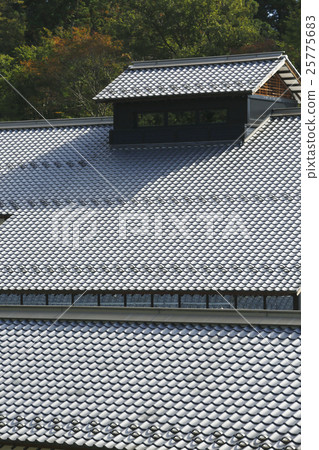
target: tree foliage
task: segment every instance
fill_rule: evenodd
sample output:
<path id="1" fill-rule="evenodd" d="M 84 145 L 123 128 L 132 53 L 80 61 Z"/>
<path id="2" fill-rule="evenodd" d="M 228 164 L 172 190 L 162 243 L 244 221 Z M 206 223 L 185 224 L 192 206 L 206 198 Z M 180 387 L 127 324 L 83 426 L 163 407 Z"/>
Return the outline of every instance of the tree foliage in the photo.
<path id="1" fill-rule="evenodd" d="M 91 31 L 100 32 L 105 22 L 108 0 L 24 0 L 26 7 L 26 16 L 27 20 L 26 39 L 28 43 L 33 43 L 41 40 L 43 27 L 53 32 L 59 28 L 70 29 L 74 27 L 86 27 Z"/>
<path id="2" fill-rule="evenodd" d="M 24 6 L 24 2 L 21 0 L 0 0 L 0 50 L 2 54 L 9 54 L 18 46 L 24 42 L 24 35 L 26 27 Z"/>
<path id="3" fill-rule="evenodd" d="M 9 57 L 3 60 L 3 71 L 9 76 L 10 80 L 36 108 L 47 118 L 68 117 L 73 117 L 79 114 L 86 116 L 103 115 L 111 110 L 103 104 L 94 103 L 91 98 L 122 71 L 129 59 L 127 55 L 123 53 L 121 43 L 112 41 L 110 36 L 94 32 L 84 27 L 80 28 L 74 27 L 69 30 L 58 29 L 57 34 L 53 36 L 48 32 L 48 36 L 43 37 L 40 46 L 22 46 L 16 49 L 16 58 Z M 37 112 L 31 111 L 27 102 L 24 106 L 19 102 L 20 111 L 15 111 L 16 118 L 21 119 L 26 118 L 29 114 L 35 116 Z M 14 98 L 18 94 L 9 90 L 9 97 Z"/>
<path id="4" fill-rule="evenodd" d="M 285 51 L 291 60 L 300 71 L 301 59 L 301 0 L 257 0 L 259 5 L 257 17 L 261 20 L 269 23 L 273 30 L 277 32 L 277 47 Z"/>
<path id="5" fill-rule="evenodd" d="M 0 72 L 47 118 L 110 114 L 110 107 L 92 102 L 92 97 L 121 72 L 129 60 L 214 55 L 285 49 L 297 66 L 300 59 L 300 0 L 210 0 L 0 0 Z M 0 78 L 0 104 L 2 120 L 28 119 L 39 116 L 4 80 Z"/>
<path id="6" fill-rule="evenodd" d="M 108 25 L 109 31 L 123 41 L 125 48 L 129 48 L 134 58 L 161 58 L 212 55 L 228 53 L 231 48 L 237 48 L 242 45 L 255 42 L 260 39 L 274 37 L 271 27 L 254 18 L 259 5 L 253 0 L 244 1 L 238 0 L 221 1 L 217 0 L 156 0 L 128 0 L 121 7 L 118 2 L 113 1 L 110 6 Z"/>
<path id="7" fill-rule="evenodd" d="M 301 67 L 300 63 L 301 59 L 301 22 L 300 18 L 301 14 L 301 0 L 295 0 L 294 4 L 291 7 L 284 22 L 284 26 L 283 30 L 282 41 L 280 44 L 281 48 L 286 51 L 292 61 L 296 66 L 299 71 L 301 71 Z"/>
<path id="8" fill-rule="evenodd" d="M 51 118 L 55 115 L 61 115 L 69 117 L 76 116 L 79 109 L 89 116 L 106 114 L 106 106 L 92 101 L 93 97 L 107 84 L 111 82 L 123 69 L 129 58 L 122 51 L 122 45 L 118 42 L 113 42 L 110 36 L 95 32 L 91 32 L 87 27 L 80 28 L 74 27 L 69 31 L 59 30 L 57 35 L 51 38 L 52 51 L 49 56 L 40 60 L 32 61 L 28 67 L 29 73 L 34 73 L 37 79 L 37 84 L 42 100 L 46 102 L 45 111 Z"/>
<path id="9" fill-rule="evenodd" d="M 272 28 L 278 32 L 278 37 L 281 38 L 285 32 L 286 28 L 286 24 L 287 18 L 291 13 L 291 11 L 295 8 L 298 1 L 294 0 L 255 0 L 258 2 L 259 6 L 257 14 L 257 17 L 264 22 L 267 22 Z"/>

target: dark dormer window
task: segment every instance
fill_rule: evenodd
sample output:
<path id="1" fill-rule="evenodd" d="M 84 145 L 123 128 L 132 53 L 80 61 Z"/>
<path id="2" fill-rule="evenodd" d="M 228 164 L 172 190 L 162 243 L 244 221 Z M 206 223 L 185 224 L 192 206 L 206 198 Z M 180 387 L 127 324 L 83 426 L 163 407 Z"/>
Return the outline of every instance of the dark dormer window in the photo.
<path id="1" fill-rule="evenodd" d="M 145 127 L 151 127 L 166 126 L 170 127 L 179 126 L 200 125 L 219 124 L 224 124 L 228 122 L 228 108 L 217 108 L 213 109 L 209 108 L 210 109 L 194 110 L 169 111 L 141 112 L 136 112 L 136 124 L 138 128 Z"/>
<path id="2" fill-rule="evenodd" d="M 147 113 L 138 113 L 137 116 L 137 126 L 139 127 L 143 127 L 164 126 L 165 124 L 165 120 L 164 113 L 162 112 L 149 112 Z"/>
<path id="3" fill-rule="evenodd" d="M 167 114 L 167 118 L 168 126 L 192 125 L 196 124 L 196 112 L 194 111 L 178 111 L 176 112 L 168 112 Z"/>
<path id="4" fill-rule="evenodd" d="M 228 111 L 225 107 L 221 109 L 213 109 L 203 110 L 199 112 L 199 122 L 202 124 L 224 123 L 228 122 L 227 121 Z"/>

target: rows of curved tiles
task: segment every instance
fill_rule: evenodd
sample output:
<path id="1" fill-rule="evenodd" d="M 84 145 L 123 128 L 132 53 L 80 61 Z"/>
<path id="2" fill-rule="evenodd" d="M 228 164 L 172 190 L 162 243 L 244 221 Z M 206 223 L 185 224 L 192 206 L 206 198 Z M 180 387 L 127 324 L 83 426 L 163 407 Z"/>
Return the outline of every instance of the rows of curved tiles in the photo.
<path id="1" fill-rule="evenodd" d="M 297 290 L 300 285 L 300 192 L 299 177 L 300 116 L 274 117 L 260 127 L 248 141 L 230 146 L 223 144 L 156 145 L 113 148 L 108 145 L 109 126 L 92 126 L 11 130 L 1 130 L 0 159 L 0 212 L 12 215 L 0 227 L 0 285 L 2 289 L 19 289 L 180 290 Z"/>
<path id="2" fill-rule="evenodd" d="M 129 323 L 115 323 L 80 321 L 0 320 L 1 367 L 0 384 L 2 395 L 0 401 L 0 441 L 12 440 L 17 444 L 27 442 L 58 444 L 127 450 L 162 449 L 295 449 L 300 446 L 299 364 L 300 328 L 278 327 Z"/>
<path id="3" fill-rule="evenodd" d="M 231 62 L 216 64 L 163 67 L 140 68 L 131 66 L 121 74 L 95 97 L 96 100 L 109 100 L 167 96 L 190 95 L 199 94 L 251 92 L 271 73 L 285 60 L 286 56 L 282 55 L 274 59 L 270 59 L 235 62 Z"/>

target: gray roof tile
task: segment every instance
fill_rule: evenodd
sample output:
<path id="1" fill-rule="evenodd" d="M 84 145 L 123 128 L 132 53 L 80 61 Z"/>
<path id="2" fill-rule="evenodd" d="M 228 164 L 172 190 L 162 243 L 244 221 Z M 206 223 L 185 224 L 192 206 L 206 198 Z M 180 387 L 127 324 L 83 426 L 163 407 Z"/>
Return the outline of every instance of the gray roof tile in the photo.
<path id="1" fill-rule="evenodd" d="M 279 69 L 282 63 L 287 58 L 283 55 L 278 55 L 275 59 L 270 59 L 235 62 L 226 62 L 218 64 L 209 64 L 162 67 L 139 68 L 135 65 L 131 66 L 121 74 L 95 97 L 96 100 L 112 101 L 122 99 L 169 96 L 174 96 L 201 94 L 251 92 L 270 74 L 277 68 Z"/>
<path id="2" fill-rule="evenodd" d="M 118 449 L 127 448 L 163 449 L 204 448 L 221 448 L 216 439 L 222 440 L 224 449 L 237 448 L 240 441 L 246 442 L 249 449 L 260 445 L 259 436 L 265 434 L 271 448 L 280 448 L 281 439 L 290 436 L 292 446 L 298 446 L 300 441 L 299 404 L 299 372 L 293 370 L 289 384 L 295 383 L 294 389 L 284 388 L 284 380 L 277 378 L 277 365 L 282 370 L 287 367 L 287 358 L 277 359 L 276 366 L 270 363 L 278 348 L 286 355 L 289 351 L 300 364 L 299 347 L 293 344 L 301 339 L 297 328 L 278 328 L 256 327 L 255 343 L 267 340 L 273 351 L 261 353 L 253 343 L 250 347 L 251 357 L 245 360 L 245 370 L 239 371 L 231 364 L 227 370 L 219 370 L 224 364 L 223 359 L 237 330 L 237 347 L 232 358 L 242 361 L 241 349 L 247 346 L 247 337 L 251 335 L 250 326 L 226 326 L 89 322 L 64 321 L 0 320 L 0 330 L 9 332 L 0 334 L 0 346 L 9 350 L 1 356 L 1 365 L 7 369 L 2 375 L 5 385 L 0 403 L 0 414 L 4 415 L 4 427 L 0 428 L 0 440 L 9 439 L 27 443 L 31 438 L 35 441 Z M 167 337 L 171 337 L 170 346 L 180 348 L 181 343 L 193 363 L 204 355 L 198 355 L 197 343 L 210 343 L 215 355 L 217 366 L 210 364 L 204 370 L 200 365 L 194 371 L 184 364 L 183 354 L 175 353 L 175 360 L 171 358 L 171 349 L 167 344 Z M 75 352 L 63 358 L 64 349 L 74 342 L 75 335 L 78 346 L 84 350 L 83 356 Z M 108 369 L 108 357 L 103 348 L 118 348 L 114 366 Z M 47 354 L 41 339 L 49 335 L 54 350 Z M 135 357 L 127 359 L 126 351 L 121 348 L 140 348 Z M 25 341 L 22 330 L 27 328 L 33 340 Z M 45 366 L 34 354 L 48 357 Z M 255 364 L 254 359 L 266 359 L 266 364 Z M 266 382 L 256 391 L 260 378 Z M 223 335 L 221 340 L 211 339 Z M 22 388 L 22 377 L 26 382 Z M 46 374 L 47 382 L 42 378 Z M 70 421 L 76 418 L 76 424 Z M 156 433 L 159 439 L 153 439 Z"/>
<path id="3" fill-rule="evenodd" d="M 300 199 L 299 171 L 300 118 L 295 116 L 270 118 L 246 143 L 229 148 L 224 144 L 190 144 L 111 148 L 107 142 L 110 126 L 94 126 L 8 130 L 0 130 L 0 199 L 2 211 L 13 215 L 0 226 L 0 289 L 77 290 L 206 290 L 214 288 L 236 290 L 297 290 L 300 285 L 299 261 L 300 257 L 299 223 Z M 155 212 L 162 222 L 163 235 L 156 237 L 151 229 L 143 236 L 139 236 L 129 227 L 140 224 L 142 215 L 153 220 Z M 242 221 L 249 233 L 248 238 L 236 229 L 235 234 L 223 235 L 232 219 Z M 174 226 L 175 217 L 184 217 L 188 225 L 188 236 Z M 124 239 L 118 232 L 119 217 L 126 217 L 129 231 Z M 82 224 L 80 240 L 75 242 L 70 237 L 79 220 Z M 214 234 L 207 234 L 206 218 L 215 217 Z M 88 164 L 84 166 L 78 163 L 83 158 L 95 166 L 103 177 Z M 63 225 L 71 233 L 67 239 L 63 239 Z M 232 204 L 227 200 L 230 195 L 235 200 Z M 43 167 L 42 162 L 49 162 L 49 168 Z M 124 205 L 120 200 L 121 195 L 126 200 Z M 81 205 L 81 200 L 86 200 L 86 206 Z M 243 193 L 249 201 L 242 200 Z M 193 199 L 190 204 L 185 197 Z M 75 163 L 70 168 L 68 161 Z M 55 161 L 62 163 L 58 168 Z M 13 199 L 17 208 L 12 206 Z"/>

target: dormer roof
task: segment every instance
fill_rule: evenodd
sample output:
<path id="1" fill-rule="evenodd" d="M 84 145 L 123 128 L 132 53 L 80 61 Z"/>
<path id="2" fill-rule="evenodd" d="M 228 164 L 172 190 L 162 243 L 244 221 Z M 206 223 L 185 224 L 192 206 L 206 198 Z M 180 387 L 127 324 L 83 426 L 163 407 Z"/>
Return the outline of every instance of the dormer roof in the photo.
<path id="1" fill-rule="evenodd" d="M 300 102 L 300 75 L 283 52 L 265 52 L 265 53 L 234 55 L 211 57 L 190 58 L 170 60 L 142 61 L 133 63 L 120 75 L 97 95 L 94 99 L 103 102 L 108 102 L 157 98 L 163 97 L 226 94 L 254 94 L 273 76 L 277 73 L 293 94 L 296 100 Z"/>

